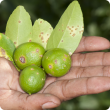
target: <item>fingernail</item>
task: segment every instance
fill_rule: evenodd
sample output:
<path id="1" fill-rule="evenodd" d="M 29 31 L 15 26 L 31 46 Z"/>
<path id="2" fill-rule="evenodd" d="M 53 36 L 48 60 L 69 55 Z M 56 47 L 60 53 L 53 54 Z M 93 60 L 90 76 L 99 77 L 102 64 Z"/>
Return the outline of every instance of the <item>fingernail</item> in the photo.
<path id="1" fill-rule="evenodd" d="M 52 102 L 49 102 L 44 104 L 43 103 L 42 108 L 44 110 L 46 110 L 51 107 L 56 105 L 56 104 Z"/>

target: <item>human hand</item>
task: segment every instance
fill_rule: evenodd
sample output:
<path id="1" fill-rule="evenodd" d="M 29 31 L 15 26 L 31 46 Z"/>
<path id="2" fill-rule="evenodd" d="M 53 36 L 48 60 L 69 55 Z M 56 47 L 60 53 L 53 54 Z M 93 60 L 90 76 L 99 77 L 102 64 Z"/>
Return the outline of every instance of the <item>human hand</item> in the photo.
<path id="1" fill-rule="evenodd" d="M 80 95 L 95 94 L 100 93 L 105 91 L 110 90 L 110 52 L 92 52 L 92 51 L 97 51 L 101 50 L 108 49 L 110 48 L 110 43 L 107 39 L 100 37 L 90 36 L 92 37 L 83 37 L 78 47 L 72 56 L 72 65 L 70 71 L 64 76 L 59 78 L 55 78 L 53 83 L 49 84 L 45 89 L 43 92 L 44 93 L 48 93 L 52 94 L 56 96 L 62 101 L 70 100 L 71 99 L 75 97 L 82 96 Z M 84 52 L 86 51 L 91 51 L 91 52 L 92 53 L 87 53 L 83 54 L 80 52 Z M 51 82 L 51 76 L 47 81 L 50 79 Z"/>
<path id="2" fill-rule="evenodd" d="M 110 82 L 109 73 L 107 73 L 107 69 L 109 69 L 109 59 L 110 61 L 109 55 L 110 53 L 104 53 L 102 52 L 98 53 L 94 52 L 94 53 L 81 54 L 80 52 L 85 51 L 96 51 L 100 50 L 107 49 L 110 47 L 109 45 L 109 41 L 103 38 L 97 37 L 83 37 L 78 47 L 72 56 L 72 65 L 70 71 L 64 76 L 59 78 L 49 77 L 48 75 L 44 88 L 38 93 L 30 96 L 22 91 L 19 85 L 18 78 L 19 80 L 19 74 L 15 68 L 12 64 L 12 63 L 2 58 L 0 60 L 0 83 L 2 83 L 0 95 L 2 100 L 0 100 L 0 106 L 5 109 L 14 110 L 30 109 L 31 110 L 40 110 L 42 109 L 42 105 L 47 102 L 53 102 L 56 104 L 52 105 L 43 106 L 43 108 L 51 108 L 56 107 L 60 105 L 60 101 L 65 101 L 81 95 L 98 93 L 109 90 L 110 88 Z M 103 59 L 103 65 L 101 62 Z M 105 54 L 104 56 L 102 55 Z"/>
<path id="3" fill-rule="evenodd" d="M 19 82 L 19 73 L 14 66 L 11 61 L 9 61 L 4 58 L 0 58 L 0 107 L 4 110 L 43 110 L 41 109 L 45 107 L 49 108 L 53 108 L 56 107 L 60 105 L 60 101 L 56 96 L 46 93 L 39 93 L 31 95 L 29 95 L 23 91 L 20 87 Z"/>

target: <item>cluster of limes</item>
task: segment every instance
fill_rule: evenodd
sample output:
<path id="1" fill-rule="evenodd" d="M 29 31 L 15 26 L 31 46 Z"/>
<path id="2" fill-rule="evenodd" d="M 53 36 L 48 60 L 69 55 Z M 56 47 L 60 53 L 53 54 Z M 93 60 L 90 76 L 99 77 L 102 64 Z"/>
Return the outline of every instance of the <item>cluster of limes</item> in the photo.
<path id="1" fill-rule="evenodd" d="M 60 77 L 66 74 L 69 70 L 71 66 L 71 60 L 70 56 L 66 50 L 60 48 L 56 48 L 46 51 L 45 50 L 40 44 L 33 42 L 28 42 L 23 44 L 22 44 L 16 48 L 15 52 L 14 53 L 14 61 L 16 65 L 21 71 L 19 79 L 19 82 L 22 89 L 29 94 L 32 94 L 37 92 L 41 90 L 45 84 L 46 78 L 46 73 L 51 76 L 58 77 Z"/>

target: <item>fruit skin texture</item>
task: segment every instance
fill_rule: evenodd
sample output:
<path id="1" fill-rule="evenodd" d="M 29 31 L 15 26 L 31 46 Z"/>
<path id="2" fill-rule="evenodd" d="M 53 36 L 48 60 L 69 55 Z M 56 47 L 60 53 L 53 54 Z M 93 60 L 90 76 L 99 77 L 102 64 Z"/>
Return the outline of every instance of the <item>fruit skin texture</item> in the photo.
<path id="1" fill-rule="evenodd" d="M 29 42 L 21 44 L 15 51 L 14 54 L 13 58 L 14 56 L 14 61 L 18 68 L 22 70 L 23 69 L 28 66 L 33 65 L 41 66 L 41 63 L 42 57 L 45 52 L 44 48 L 40 45 L 38 43 L 32 42 Z"/>
<path id="2" fill-rule="evenodd" d="M 42 89 L 45 83 L 46 77 L 46 76 L 45 72 L 42 70 L 43 69 L 35 65 L 30 65 L 32 66 L 29 66 L 22 70 L 21 74 L 20 72 L 19 83 L 21 88 L 27 93 L 31 95 L 31 94 L 36 93 Z"/>
<path id="3" fill-rule="evenodd" d="M 56 49 L 52 49 L 46 52 L 43 57 L 42 61 L 42 65 L 47 74 L 51 75 L 49 76 L 60 77 L 66 74 L 69 70 L 71 66 L 71 58 L 69 54 L 68 54 L 66 50 L 59 48 L 54 48 Z"/>

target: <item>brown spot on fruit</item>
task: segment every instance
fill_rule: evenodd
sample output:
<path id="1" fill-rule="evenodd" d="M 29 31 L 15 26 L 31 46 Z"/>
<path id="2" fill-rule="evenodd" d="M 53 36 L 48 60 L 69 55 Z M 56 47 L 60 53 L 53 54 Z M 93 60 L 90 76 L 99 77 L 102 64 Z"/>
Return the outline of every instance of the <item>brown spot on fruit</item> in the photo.
<path id="1" fill-rule="evenodd" d="M 41 57 L 43 57 L 43 55 L 38 55 Z"/>
<path id="2" fill-rule="evenodd" d="M 37 54 L 39 51 L 39 49 L 36 49 Z"/>
<path id="3" fill-rule="evenodd" d="M 57 64 L 57 60 L 55 60 L 55 64 Z"/>
<path id="4" fill-rule="evenodd" d="M 39 74 L 38 72 L 37 74 Z"/>
<path id="5" fill-rule="evenodd" d="M 52 65 L 47 66 L 50 68 L 48 69 L 52 69 Z"/>
<path id="6" fill-rule="evenodd" d="M 42 23 L 42 21 L 39 22 Z"/>
<path id="7" fill-rule="evenodd" d="M 31 70 L 34 70 L 32 67 Z"/>
<path id="8" fill-rule="evenodd" d="M 67 57 L 66 53 L 65 56 L 66 57 Z"/>
<path id="9" fill-rule="evenodd" d="M 63 41 L 64 40 L 60 41 L 63 42 Z"/>
<path id="10" fill-rule="evenodd" d="M 2 55 L 5 55 L 5 50 L 1 48 L 1 51 Z"/>
<path id="11" fill-rule="evenodd" d="M 21 63 L 25 63 L 25 59 L 22 55 L 19 59 Z"/>
<path id="12" fill-rule="evenodd" d="M 0 40 L 2 38 L 1 34 L 0 36 Z"/>

